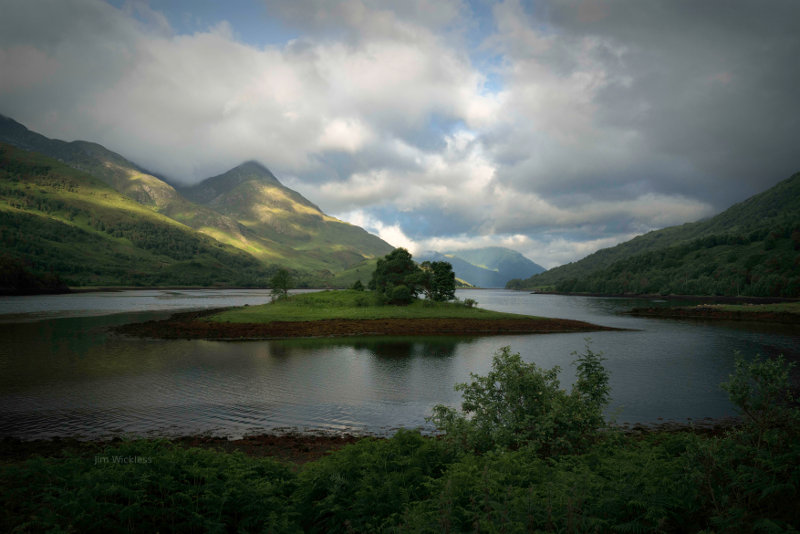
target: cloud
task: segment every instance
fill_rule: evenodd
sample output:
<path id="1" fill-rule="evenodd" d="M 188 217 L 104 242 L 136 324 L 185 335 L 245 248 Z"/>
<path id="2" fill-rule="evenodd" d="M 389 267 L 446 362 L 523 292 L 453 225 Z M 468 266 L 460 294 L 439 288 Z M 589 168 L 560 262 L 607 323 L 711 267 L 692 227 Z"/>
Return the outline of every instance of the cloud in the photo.
<path id="1" fill-rule="evenodd" d="M 345 0 L 264 0 L 265 26 L 294 37 L 281 43 L 267 36 L 255 44 L 241 40 L 234 8 L 189 33 L 177 31 L 168 15 L 140 1 L 126 2 L 120 10 L 100 0 L 7 0 L 0 25 L 0 111 L 53 138 L 94 140 L 174 180 L 193 183 L 253 158 L 266 164 L 279 178 L 330 213 L 357 224 L 359 220 L 397 246 L 452 249 L 470 245 L 507 244 L 549 267 L 643 232 L 708 216 L 789 176 L 797 170 L 795 134 L 800 114 L 798 57 L 800 38 L 792 25 L 800 11 L 794 0 L 776 0 L 765 5 L 739 0 L 622 2 L 618 0 L 520 2 Z"/>

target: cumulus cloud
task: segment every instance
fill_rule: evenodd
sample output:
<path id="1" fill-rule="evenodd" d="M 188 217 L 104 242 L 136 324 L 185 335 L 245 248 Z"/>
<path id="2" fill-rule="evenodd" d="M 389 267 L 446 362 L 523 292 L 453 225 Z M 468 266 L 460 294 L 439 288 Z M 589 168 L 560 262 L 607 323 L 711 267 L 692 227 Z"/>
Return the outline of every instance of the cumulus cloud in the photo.
<path id="1" fill-rule="evenodd" d="M 128 1 L 120 9 L 100 0 L 6 0 L 0 30 L 0 112 L 50 137 L 96 141 L 178 182 L 193 183 L 250 159 L 262 161 L 282 179 L 328 212 L 372 230 L 393 244 L 417 250 L 509 245 L 547 267 L 566 262 L 648 230 L 705 217 L 774 184 L 797 170 L 795 141 L 800 107 L 796 94 L 800 73 L 794 66 L 800 50 L 800 38 L 792 25 L 800 10 L 793 0 L 761 4 L 740 0 L 624 2 L 620 0 L 470 3 L 458 0 L 392 2 L 388 0 L 262 0 L 267 28 L 291 28 L 292 40 L 251 43 L 240 38 L 234 9 L 196 32 L 176 31 L 175 19 L 141 1 Z"/>

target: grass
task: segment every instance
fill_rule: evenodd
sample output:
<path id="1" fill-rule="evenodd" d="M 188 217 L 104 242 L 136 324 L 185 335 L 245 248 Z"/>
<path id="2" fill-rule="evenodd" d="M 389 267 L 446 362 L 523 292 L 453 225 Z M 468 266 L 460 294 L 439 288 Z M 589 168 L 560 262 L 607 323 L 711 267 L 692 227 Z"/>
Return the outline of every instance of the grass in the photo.
<path id="1" fill-rule="evenodd" d="M 228 310 L 212 316 L 208 320 L 222 322 L 245 323 L 266 323 L 276 321 L 313 321 L 331 319 L 381 319 L 400 318 L 404 319 L 421 318 L 442 318 L 477 319 L 508 319 L 537 318 L 524 315 L 498 312 L 476 308 L 469 308 L 461 303 L 444 303 L 419 300 L 407 306 L 380 305 L 372 292 L 349 290 L 342 291 L 327 291 L 295 295 L 286 299 L 262 305 L 244 307 Z"/>
<path id="2" fill-rule="evenodd" d="M 741 305 L 737 304 L 723 304 L 713 305 L 712 307 L 721 311 L 762 313 L 766 312 L 771 313 L 783 313 L 800 314 L 800 302 L 787 302 L 783 303 L 763 304 L 758 305 L 748 304 Z"/>

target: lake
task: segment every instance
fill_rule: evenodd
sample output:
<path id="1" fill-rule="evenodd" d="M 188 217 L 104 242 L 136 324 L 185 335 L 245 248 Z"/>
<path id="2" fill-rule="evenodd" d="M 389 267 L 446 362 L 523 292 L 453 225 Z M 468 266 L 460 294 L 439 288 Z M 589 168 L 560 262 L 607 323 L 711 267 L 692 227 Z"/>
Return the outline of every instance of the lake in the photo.
<path id="1" fill-rule="evenodd" d="M 452 386 L 469 380 L 470 373 L 486 374 L 495 351 L 504 345 L 543 368 L 562 367 L 561 384 L 567 389 L 574 378 L 573 351 L 583 351 L 588 336 L 593 352 L 603 352 L 611 375 L 612 399 L 607 415 L 618 422 L 641 423 L 723 417 L 736 414 L 719 385 L 732 371 L 735 351 L 749 358 L 757 354 L 800 358 L 800 336 L 792 326 L 739 323 L 720 323 L 636 318 L 620 314 L 631 307 L 665 304 L 641 299 L 538 295 L 502 290 L 458 290 L 458 298 L 474 298 L 481 307 L 501 311 L 582 320 L 631 330 L 574 334 L 521 335 L 474 338 L 372 338 L 218 342 L 198 340 L 141 340 L 114 335 L 107 328 L 128 322 L 162 318 L 178 310 L 265 303 L 269 298 L 267 290 L 139 290 L 131 291 L 0 298 L 0 436 L 105 438 L 118 435 L 163 436 L 206 434 L 233 437 L 271 431 L 340 431 L 386 435 L 399 427 L 431 429 L 424 420 L 436 403 L 458 406 L 461 397 Z"/>

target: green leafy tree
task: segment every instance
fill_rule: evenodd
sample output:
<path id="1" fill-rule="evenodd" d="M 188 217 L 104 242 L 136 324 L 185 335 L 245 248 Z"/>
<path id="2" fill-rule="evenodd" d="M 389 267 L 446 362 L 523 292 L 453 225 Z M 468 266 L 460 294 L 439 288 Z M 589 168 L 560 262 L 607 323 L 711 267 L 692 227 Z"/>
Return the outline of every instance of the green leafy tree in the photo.
<path id="1" fill-rule="evenodd" d="M 435 301 L 446 301 L 455 299 L 455 275 L 453 271 L 452 266 L 449 262 L 441 261 L 426 261 L 421 264 L 420 271 L 417 277 L 419 285 L 428 299 Z"/>
<path id="2" fill-rule="evenodd" d="M 581 449 L 604 423 L 602 412 L 609 399 L 608 374 L 602 365 L 602 355 L 593 353 L 587 345 L 586 352 L 573 363 L 577 364 L 577 379 L 570 394 L 561 389 L 558 377 L 560 367 L 545 370 L 532 363 L 523 362 L 519 353 L 511 353 L 510 347 L 503 347 L 493 356 L 492 369 L 485 377 L 471 374 L 472 382 L 457 384 L 455 388 L 463 394 L 461 413 L 445 405 L 435 405 L 432 417 L 427 419 L 445 432 L 445 437 L 461 449 L 481 452 L 495 449 L 516 448 L 524 445 L 545 454 L 574 452 Z"/>
<path id="3" fill-rule="evenodd" d="M 288 297 L 288 293 L 292 285 L 292 277 L 288 270 L 281 268 L 271 277 L 269 283 L 272 290 L 272 295 L 273 299 L 280 299 Z"/>
<path id="4" fill-rule="evenodd" d="M 409 304 L 416 296 L 420 289 L 420 269 L 414 262 L 410 253 L 405 248 L 398 248 L 393 251 L 383 258 L 379 259 L 369 284 L 369 288 L 387 297 L 390 303 L 397 304 Z M 396 289 L 400 287 L 405 289 Z"/>
<path id="5" fill-rule="evenodd" d="M 361 280 L 356 280 L 352 286 L 351 289 L 358 291 L 364 291 L 364 286 Z"/>

